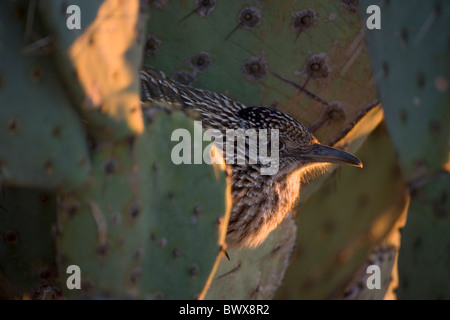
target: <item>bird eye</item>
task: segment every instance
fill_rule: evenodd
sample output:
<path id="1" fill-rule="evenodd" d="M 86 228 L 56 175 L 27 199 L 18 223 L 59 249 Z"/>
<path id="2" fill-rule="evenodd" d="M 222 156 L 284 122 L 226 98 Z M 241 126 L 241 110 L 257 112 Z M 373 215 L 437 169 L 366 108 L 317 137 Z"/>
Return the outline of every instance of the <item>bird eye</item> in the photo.
<path id="1" fill-rule="evenodd" d="M 284 143 L 280 140 L 276 140 L 278 141 L 274 141 L 273 144 L 270 142 L 272 141 L 268 141 L 268 148 L 270 149 L 272 145 L 276 148 L 278 145 L 278 150 L 280 150 L 284 149 Z"/>

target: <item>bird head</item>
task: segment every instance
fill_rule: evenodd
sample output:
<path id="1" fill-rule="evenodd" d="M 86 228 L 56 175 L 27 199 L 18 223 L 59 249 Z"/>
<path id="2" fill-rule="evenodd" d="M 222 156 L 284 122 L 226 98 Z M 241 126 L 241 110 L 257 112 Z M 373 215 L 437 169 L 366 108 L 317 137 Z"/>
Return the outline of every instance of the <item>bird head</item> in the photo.
<path id="1" fill-rule="evenodd" d="M 292 117 L 278 110 L 264 107 L 249 107 L 239 111 L 239 116 L 242 120 L 242 127 L 247 128 L 264 129 L 271 131 L 278 128 L 278 137 L 271 139 L 272 135 L 268 134 L 268 149 L 275 145 L 275 150 L 278 149 L 278 169 L 280 173 L 289 172 L 296 169 L 311 167 L 326 163 L 351 165 L 363 168 L 361 161 L 351 154 L 341 150 L 320 144 L 316 138 L 312 135 L 304 125 Z"/>

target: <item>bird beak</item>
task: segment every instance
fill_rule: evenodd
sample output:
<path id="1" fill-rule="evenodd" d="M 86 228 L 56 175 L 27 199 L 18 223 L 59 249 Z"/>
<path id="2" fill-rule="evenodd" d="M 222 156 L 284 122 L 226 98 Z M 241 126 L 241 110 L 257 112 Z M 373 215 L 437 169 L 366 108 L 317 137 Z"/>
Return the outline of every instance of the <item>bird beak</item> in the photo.
<path id="1" fill-rule="evenodd" d="M 351 154 L 343 151 L 316 143 L 311 151 L 307 155 L 308 159 L 312 162 L 323 162 L 339 164 L 343 164 L 355 166 L 362 168 L 363 166 L 362 162 L 357 158 Z"/>

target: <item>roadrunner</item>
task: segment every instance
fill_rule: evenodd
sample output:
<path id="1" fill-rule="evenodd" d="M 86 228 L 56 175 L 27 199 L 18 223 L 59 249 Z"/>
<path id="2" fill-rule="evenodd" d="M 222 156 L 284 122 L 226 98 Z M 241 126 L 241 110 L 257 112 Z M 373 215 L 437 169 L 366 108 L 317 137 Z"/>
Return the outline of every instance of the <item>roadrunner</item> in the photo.
<path id="1" fill-rule="evenodd" d="M 171 109 L 182 111 L 193 120 L 201 120 L 203 128 L 219 130 L 224 133 L 228 129 L 262 129 L 267 130 L 278 129 L 279 135 L 278 145 L 279 153 L 278 173 L 271 175 L 261 175 L 262 163 L 229 164 L 232 170 L 232 208 L 227 233 L 227 244 L 240 247 L 255 247 L 263 242 L 293 208 L 299 196 L 301 183 L 314 172 L 320 172 L 331 163 L 352 165 L 362 167 L 362 163 L 353 155 L 337 149 L 321 145 L 305 126 L 292 117 L 278 110 L 256 106 L 248 107 L 239 102 L 221 94 L 184 85 L 168 78 L 162 72 L 146 67 L 141 72 L 141 101 L 158 103 L 167 106 Z"/>

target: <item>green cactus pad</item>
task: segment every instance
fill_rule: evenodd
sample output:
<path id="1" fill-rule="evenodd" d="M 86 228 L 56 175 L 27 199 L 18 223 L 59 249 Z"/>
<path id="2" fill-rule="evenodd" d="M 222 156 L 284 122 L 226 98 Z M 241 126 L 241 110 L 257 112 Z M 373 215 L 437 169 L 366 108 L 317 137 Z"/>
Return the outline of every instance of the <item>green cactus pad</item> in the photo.
<path id="1" fill-rule="evenodd" d="M 288 113 L 312 128 L 319 140 L 326 144 L 335 139 L 342 129 L 354 122 L 362 110 L 370 106 L 376 98 L 375 86 L 370 76 L 371 68 L 365 46 L 361 20 L 358 12 L 348 6 L 346 1 L 328 1 L 324 3 L 311 0 L 298 2 L 288 1 L 281 3 L 273 0 L 261 2 L 245 3 L 236 0 L 203 2 L 193 1 L 171 1 L 162 6 L 160 2 L 154 2 L 149 6 L 150 19 L 146 41 L 144 63 L 163 71 L 177 80 L 193 86 L 218 92 L 223 92 L 249 106 L 256 105 L 271 106 Z M 305 85 L 306 89 L 319 97 L 314 97 L 277 77 L 275 73 L 299 86 Z"/>
<path id="2" fill-rule="evenodd" d="M 286 270 L 289 264 L 291 255 L 293 251 L 296 237 L 296 226 L 293 219 L 289 217 L 274 231 L 272 232 L 262 245 L 255 249 L 250 249 L 246 248 L 238 250 L 228 250 L 230 260 L 222 259 L 210 288 L 207 293 L 205 299 L 245 300 L 252 299 L 271 299 L 274 295 L 276 290 L 280 286 Z"/>
<path id="3" fill-rule="evenodd" d="M 450 5 L 449 1 L 409 1 L 383 1 L 381 7 L 381 30 L 366 30 L 366 36 L 373 68 L 373 73 L 385 114 L 387 127 L 398 155 L 405 179 L 409 182 L 424 175 L 438 172 L 449 160 L 450 124 L 450 53 L 448 45 L 450 36 L 450 27 L 449 23 Z M 361 1 L 361 13 L 366 16 L 365 9 L 372 1 Z"/>
<path id="4" fill-rule="evenodd" d="M 357 274 L 357 278 L 345 289 L 341 298 L 348 300 L 384 300 L 390 285 L 392 272 L 396 259 L 397 249 L 392 246 L 385 246 L 381 245 L 372 250 L 369 256 L 364 264 Z M 374 287 L 369 288 L 368 284 L 373 285 L 379 284 L 380 288 Z M 370 269 L 376 266 L 380 269 Z"/>
<path id="5" fill-rule="evenodd" d="M 25 187 L 36 187 L 50 189 L 60 186 L 71 187 L 79 185 L 86 179 L 90 166 L 84 135 L 79 117 L 72 109 L 69 96 L 65 91 L 59 79 L 51 58 L 48 54 L 48 39 L 40 36 L 34 25 L 27 24 L 27 1 L 5 1 L 0 4 L 0 42 L 4 44 L 0 48 L 0 179 L 3 184 Z M 32 31 L 31 35 L 26 34 L 29 27 Z"/>
<path id="6" fill-rule="evenodd" d="M 382 23 L 381 30 L 367 31 L 366 36 L 378 90 L 385 113 L 387 127 L 397 154 L 404 178 L 410 186 L 411 201 L 406 225 L 402 233 L 402 243 L 399 255 L 399 281 L 398 298 L 403 299 L 426 299 L 449 298 L 449 284 L 444 275 L 448 273 L 448 244 L 445 239 L 448 232 L 448 191 L 450 187 L 448 176 L 450 133 L 450 104 L 450 54 L 448 47 L 450 32 L 448 17 L 450 13 L 450 4 L 446 1 L 392 1 L 381 3 Z M 367 6 L 370 1 L 363 1 Z"/>
<path id="7" fill-rule="evenodd" d="M 371 249 L 383 240 L 407 205 L 407 189 L 403 182 L 388 135 L 382 125 L 368 137 L 366 142 L 357 154 L 364 164 L 364 168 L 359 170 L 351 167 L 342 167 L 327 183 L 298 208 L 296 216 L 298 227 L 296 248 L 282 285 L 277 293 L 276 298 L 303 299 L 319 299 L 336 298 L 341 295 L 345 287 L 362 265 Z"/>
<path id="8" fill-rule="evenodd" d="M 1 187 L 0 193 L 0 299 L 54 299 L 60 296 L 60 291 L 57 274 L 57 268 L 54 253 L 53 233 L 52 229 L 56 220 L 56 206 L 54 193 L 28 189 Z"/>
<path id="9" fill-rule="evenodd" d="M 200 295 L 217 257 L 221 252 L 219 226 L 228 224 L 224 217 L 228 190 L 224 172 L 205 164 L 173 164 L 170 151 L 178 142 L 170 140 L 173 129 L 186 128 L 193 134 L 193 123 L 181 114 L 168 115 L 164 113 L 152 118 L 148 130 L 135 141 L 128 141 L 124 143 L 106 144 L 99 148 L 93 158 L 94 173 L 92 182 L 84 188 L 61 196 L 57 219 L 62 233 L 57 240 L 59 270 L 65 270 L 66 266 L 73 264 L 80 266 L 82 275 L 81 292 L 74 290 L 63 290 L 67 297 L 88 297 L 194 299 Z"/>
<path id="10" fill-rule="evenodd" d="M 94 1 L 84 0 L 76 2 L 81 18 L 81 29 L 71 29 L 67 28 L 67 22 L 76 13 L 67 9 L 72 3 L 61 0 L 44 0 L 39 2 L 39 12 L 42 23 L 52 36 L 55 54 L 55 60 L 60 67 L 60 74 L 73 97 L 74 103 L 79 111 L 84 117 L 94 136 L 102 140 L 121 139 L 142 133 L 144 125 L 139 100 L 139 79 L 138 74 L 141 61 L 143 44 L 142 35 L 146 19 L 139 14 L 139 0 L 121 1 Z"/>
<path id="11" fill-rule="evenodd" d="M 448 235 L 450 231 L 450 176 L 448 172 L 442 172 L 429 182 L 418 184 L 412 186 L 412 199 L 409 207 L 407 223 L 402 232 L 402 242 L 399 254 L 399 286 L 397 294 L 399 299 L 450 299 L 450 282 L 447 276 L 450 265 L 450 261 L 448 251 L 450 247 L 450 243 Z"/>

